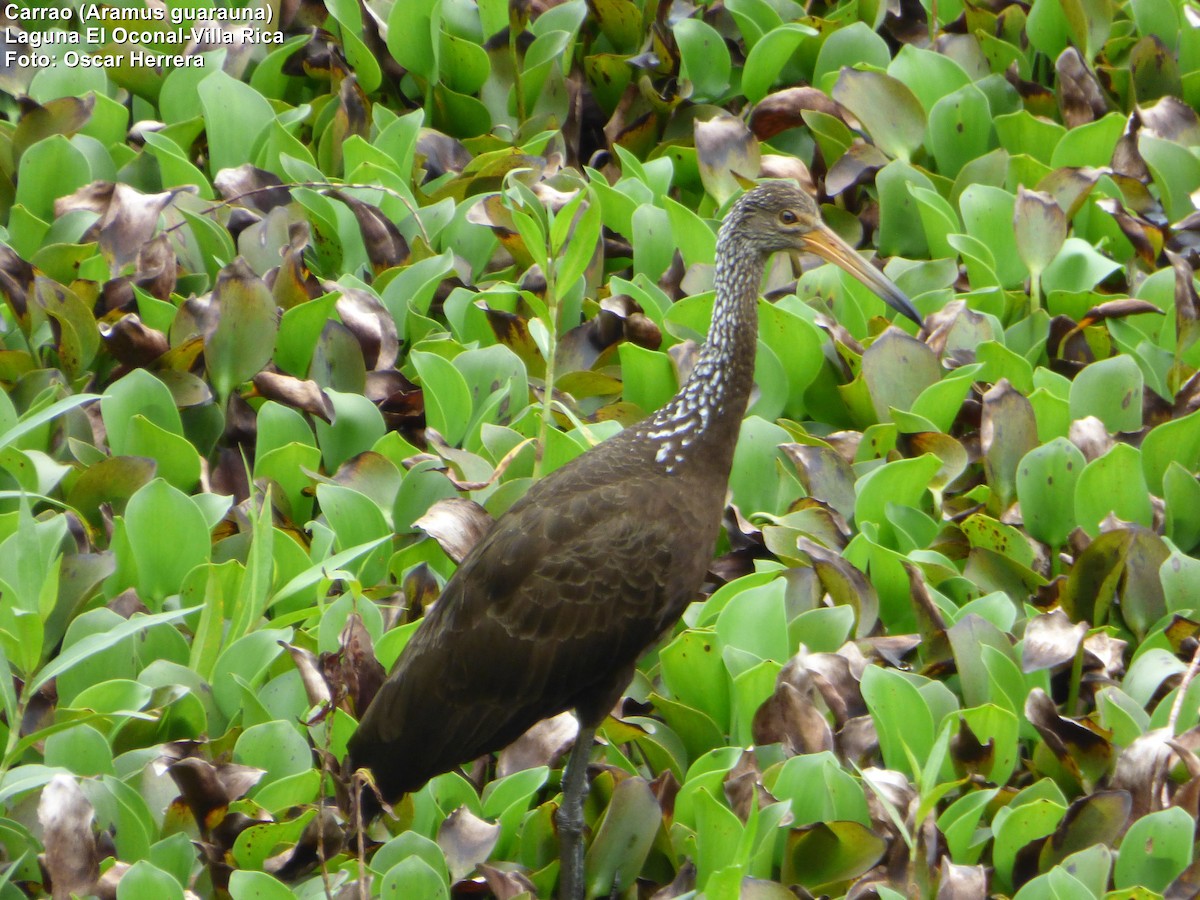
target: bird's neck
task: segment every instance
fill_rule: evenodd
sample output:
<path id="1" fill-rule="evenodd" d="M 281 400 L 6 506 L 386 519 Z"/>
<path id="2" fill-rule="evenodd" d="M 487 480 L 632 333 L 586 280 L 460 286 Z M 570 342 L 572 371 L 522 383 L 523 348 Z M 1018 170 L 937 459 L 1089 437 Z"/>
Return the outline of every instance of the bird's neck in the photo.
<path id="1" fill-rule="evenodd" d="M 713 315 L 708 337 L 693 369 L 678 393 L 647 422 L 646 435 L 659 446 L 654 459 L 672 473 L 692 457 L 700 457 L 728 469 L 752 387 L 757 339 L 757 301 L 766 261 L 755 248 L 741 243 L 725 227 L 718 241 Z"/>

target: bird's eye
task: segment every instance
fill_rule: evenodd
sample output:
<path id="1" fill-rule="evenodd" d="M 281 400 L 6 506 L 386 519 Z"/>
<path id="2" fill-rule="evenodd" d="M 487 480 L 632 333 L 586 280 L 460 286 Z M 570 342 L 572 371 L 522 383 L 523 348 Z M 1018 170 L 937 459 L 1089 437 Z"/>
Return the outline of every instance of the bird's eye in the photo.
<path id="1" fill-rule="evenodd" d="M 796 224 L 798 220 L 797 214 L 790 210 L 785 210 L 780 213 L 779 218 L 782 223 L 788 225 Z"/>

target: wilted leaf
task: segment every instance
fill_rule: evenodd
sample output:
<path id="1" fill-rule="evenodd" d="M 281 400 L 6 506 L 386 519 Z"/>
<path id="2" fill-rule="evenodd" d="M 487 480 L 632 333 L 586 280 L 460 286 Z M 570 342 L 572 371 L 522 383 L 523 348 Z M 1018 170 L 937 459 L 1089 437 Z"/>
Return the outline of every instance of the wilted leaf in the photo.
<path id="1" fill-rule="evenodd" d="M 695 146 L 701 179 L 706 190 L 719 204 L 723 204 L 739 190 L 738 176 L 745 179 L 752 179 L 758 176 L 761 155 L 757 140 L 740 118 L 724 115 L 705 121 L 696 121 L 694 127 Z"/>
<path id="2" fill-rule="evenodd" d="M 451 498 L 436 501 L 424 515 L 414 521 L 413 526 L 423 530 L 438 541 L 449 556 L 460 564 L 473 547 L 491 528 L 494 519 L 477 503 L 464 498 Z"/>

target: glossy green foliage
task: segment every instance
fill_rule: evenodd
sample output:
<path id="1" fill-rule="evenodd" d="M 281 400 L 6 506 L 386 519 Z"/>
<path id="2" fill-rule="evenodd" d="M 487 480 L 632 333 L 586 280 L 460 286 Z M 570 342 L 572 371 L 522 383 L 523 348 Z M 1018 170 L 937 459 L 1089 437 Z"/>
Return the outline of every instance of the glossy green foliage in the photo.
<path id="1" fill-rule="evenodd" d="M 270 43 L 223 46 L 189 58 L 201 66 L 140 67 L 70 21 L 81 45 L 42 41 L 55 64 L 5 66 L 0 105 L 0 900 L 42 891 L 64 896 L 397 897 L 554 896 L 559 889 L 557 812 L 569 718 L 550 719 L 491 762 L 440 775 L 406 799 L 360 843 L 334 782 L 363 705 L 479 534 L 541 478 L 665 403 L 688 376 L 711 322 L 718 227 L 730 202 L 754 178 L 788 177 L 814 189 L 826 223 L 895 281 L 927 319 L 920 332 L 858 281 L 815 257 L 771 261 L 758 310 L 755 392 L 741 424 L 723 527 L 706 589 L 644 660 L 592 753 L 585 878 L 590 896 L 818 897 L 1181 897 L 1194 890 L 1200 559 L 1200 332 L 1195 272 L 1200 163 L 1200 32 L 1191 0 L 1040 0 L 1027 4 L 838 2 L 586 0 L 534 5 L 495 0 L 332 1 L 271 10 Z M 30 36 L 62 37 L 59 20 L 25 20 Z M 97 66 L 69 66 L 66 51 L 96 54 Z"/>

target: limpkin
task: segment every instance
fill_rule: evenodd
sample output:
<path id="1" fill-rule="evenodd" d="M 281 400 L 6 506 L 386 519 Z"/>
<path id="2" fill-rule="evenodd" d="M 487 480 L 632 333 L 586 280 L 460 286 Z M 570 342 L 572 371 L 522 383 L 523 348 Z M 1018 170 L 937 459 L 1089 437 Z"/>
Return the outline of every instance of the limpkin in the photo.
<path id="1" fill-rule="evenodd" d="M 390 802 L 456 766 L 508 745 L 540 720 L 573 708 L 581 726 L 567 763 L 558 817 L 562 860 L 560 897 L 583 898 L 583 805 L 588 757 L 595 731 L 629 684 L 637 658 L 674 624 L 703 583 L 718 535 L 735 445 L 752 386 L 757 336 L 757 304 L 766 262 L 776 251 L 811 251 L 849 271 L 900 312 L 920 324 L 920 316 L 900 290 L 823 224 L 811 196 L 784 182 L 768 182 L 747 192 L 732 206 L 720 230 L 716 251 L 716 295 L 709 337 L 689 377 L 674 398 L 652 416 L 596 446 L 532 486 L 472 549 L 429 611 L 366 712 L 350 743 L 350 766 L 371 768 L 379 792 Z"/>

